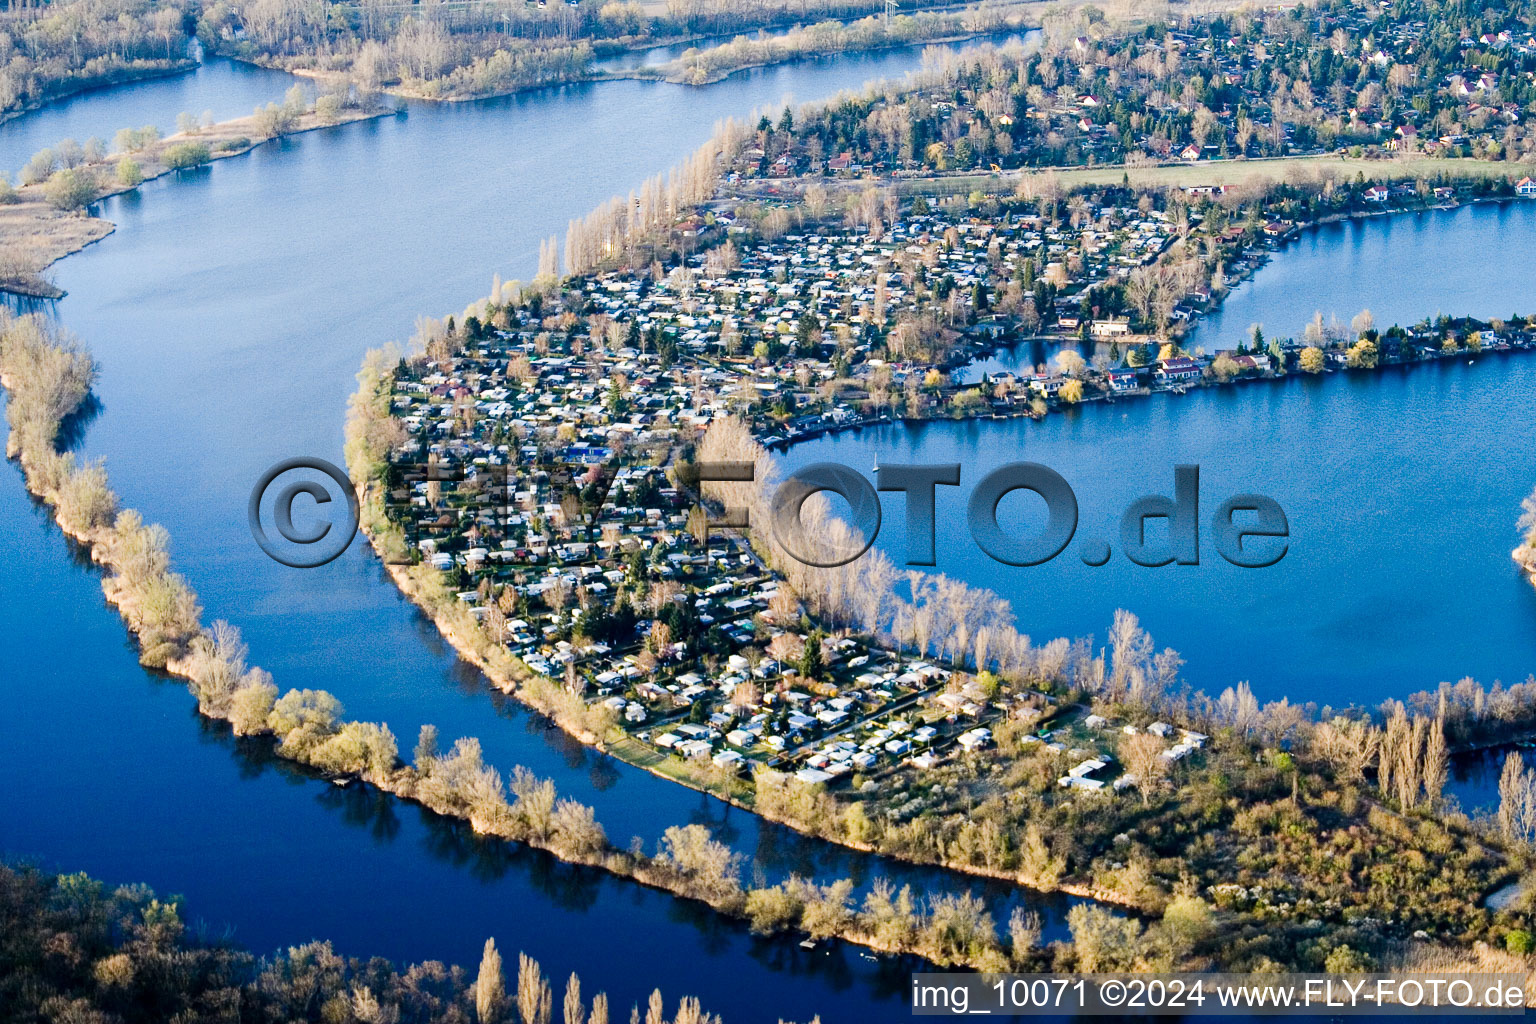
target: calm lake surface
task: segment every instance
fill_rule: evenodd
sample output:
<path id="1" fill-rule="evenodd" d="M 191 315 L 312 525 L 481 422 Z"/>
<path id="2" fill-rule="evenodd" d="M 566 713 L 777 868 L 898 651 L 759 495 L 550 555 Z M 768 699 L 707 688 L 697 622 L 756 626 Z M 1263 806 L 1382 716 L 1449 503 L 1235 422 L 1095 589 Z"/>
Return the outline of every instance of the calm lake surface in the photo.
<path id="1" fill-rule="evenodd" d="M 1025 420 L 889 425 L 800 444 L 784 455 L 787 468 L 834 460 L 866 472 L 879 462 L 962 463 L 962 486 L 938 489 L 938 571 L 990 588 L 1011 601 L 1020 628 L 1038 640 L 1095 634 L 1101 639 L 1117 607 L 1135 611 L 1158 642 L 1182 652 L 1191 684 L 1212 694 L 1246 679 L 1263 698 L 1368 705 L 1465 676 L 1515 682 L 1536 670 L 1536 590 L 1520 577 L 1509 557 L 1521 500 L 1536 482 L 1529 449 L 1536 396 L 1536 357 L 1515 352 L 1365 373 L 1304 377 L 1085 406 L 1037 423 Z M 1229 348 L 1257 321 L 1272 335 L 1296 335 L 1317 309 L 1348 319 L 1363 307 L 1375 310 L 1379 324 L 1408 323 L 1438 312 L 1493 316 L 1536 308 L 1536 268 L 1529 261 L 1487 259 L 1490 252 L 1521 251 L 1536 235 L 1536 205 L 1523 202 L 1360 221 L 1311 231 L 1233 293 L 1222 310 L 1197 329 L 1192 344 Z M 1043 566 L 1019 569 L 994 562 L 972 542 L 963 519 L 970 486 L 1001 464 L 1023 460 L 1041 462 L 1068 478 L 1081 506 L 1078 533 L 1063 555 Z M 1201 466 L 1202 565 L 1143 568 L 1118 553 L 1121 513 L 1143 493 L 1172 494 L 1174 467 L 1183 462 Z M 1287 556 L 1270 569 L 1238 569 L 1221 560 L 1212 545 L 1208 517 L 1224 499 L 1240 492 L 1266 493 L 1286 510 L 1292 535 Z M 901 495 L 885 495 L 879 546 L 899 560 L 906 550 Z M 1022 532 L 1043 525 L 1043 502 L 1023 493 L 1005 499 L 999 521 Z M 998 370 L 1039 364 L 1053 353 L 1025 343 L 983 365 Z M 1117 552 L 1107 565 L 1091 569 L 1078 551 L 1089 540 L 1107 540 Z"/>
<path id="2" fill-rule="evenodd" d="M 539 238 L 692 151 L 719 118 L 821 97 L 910 70 L 919 58 L 912 50 L 826 59 L 747 73 L 703 89 L 630 81 L 566 87 L 466 105 L 407 104 L 405 116 L 302 135 L 104 203 L 118 233 L 56 266 L 60 316 L 99 357 L 101 406 L 79 449 L 105 459 L 124 502 L 170 529 L 175 559 L 213 618 L 233 620 L 281 686 L 329 688 L 355 717 L 387 721 L 408 750 L 421 723 L 481 739 L 492 764 L 526 764 L 592 806 L 614 839 L 654 841 L 666 825 L 700 820 L 754 859 L 764 876 L 890 873 L 919 887 L 955 888 L 953 880 L 838 852 L 572 745 L 484 685 L 395 591 L 362 543 L 326 568 L 296 572 L 269 561 L 249 538 L 244 509 L 251 485 L 270 464 L 300 454 L 340 461 L 344 407 L 363 350 L 409 334 L 417 314 L 455 312 L 488 291 L 492 276 L 531 277 Z M 114 611 L 9 467 L 0 473 L 0 695 L 0 771 L 28 783 L 0 802 L 0 853 L 187 895 L 196 914 L 260 951 L 324 936 L 348 953 L 475 964 L 485 935 L 539 958 L 553 976 L 575 970 L 622 1008 L 660 985 L 671 1000 L 690 992 L 728 1020 L 871 1020 L 871 1004 L 904 1015 L 905 974 L 844 948 L 810 955 L 663 895 L 480 843 L 407 807 L 315 781 L 200 722 L 183 687 L 142 671 Z M 1477 363 L 1247 388 L 1087 409 L 1040 424 L 942 424 L 845 437 L 792 451 L 795 464 L 831 457 L 863 469 L 889 453 L 965 462 L 967 483 L 1002 461 L 1031 457 L 1059 468 L 1079 490 L 1085 536 L 1116 536 L 1107 523 L 1136 494 L 1170 488 L 1174 461 L 1200 461 L 1207 509 L 1234 490 L 1265 490 L 1291 513 L 1293 553 L 1275 569 L 1240 572 L 1219 561 L 1185 569 L 1084 568 L 1072 552 L 1045 569 L 999 571 L 974 551 L 941 549 L 941 568 L 1013 598 L 1021 625 L 1039 638 L 1101 630 L 1118 604 L 1138 610 L 1161 642 L 1183 650 L 1193 682 L 1211 690 L 1246 677 L 1265 695 L 1364 702 L 1463 674 L 1523 678 L 1536 630 L 1536 594 L 1509 571 L 1515 509 L 1534 476 L 1525 457 L 1536 360 L 1490 357 Z M 18 167 L 40 146 L 211 109 L 222 118 L 279 97 L 292 78 L 215 60 L 193 74 L 85 96 L 0 127 L 0 167 Z M 1261 319 L 1269 332 L 1295 332 L 1315 308 L 1390 313 L 1387 299 L 1356 301 L 1349 227 L 1285 254 L 1228 303 L 1233 332 Z M 1491 252 L 1526 252 L 1535 226 L 1526 207 L 1466 211 L 1512 232 L 1496 249 L 1471 244 L 1479 229 L 1406 239 L 1395 295 L 1454 311 L 1508 312 L 1532 292 L 1529 266 L 1493 307 L 1467 301 L 1449 274 L 1410 276 L 1411 268 L 1477 259 L 1493 275 Z M 1316 296 L 1275 313 L 1238 312 L 1295 255 L 1315 269 L 1278 292 Z M 1378 220 L 1359 228 L 1368 250 L 1407 222 Z M 888 505 L 883 544 L 900 544 L 900 510 Z M 1062 903 L 1043 906 L 1058 933 Z"/>
<path id="3" fill-rule="evenodd" d="M 489 291 L 491 276 L 532 277 L 539 239 L 564 230 L 566 221 L 689 154 L 721 118 L 829 95 L 917 67 L 916 49 L 812 61 L 747 73 L 703 89 L 630 81 L 558 88 L 472 104 L 408 104 L 404 116 L 297 136 L 194 173 L 161 179 L 102 205 L 118 232 L 54 268 L 69 296 L 54 311 L 98 356 L 100 409 L 82 433 L 81 453 L 105 459 L 123 501 L 170 530 L 176 564 L 198 591 L 209 619 L 231 619 L 281 686 L 329 688 L 355 717 L 387 721 L 408 751 L 422 722 L 481 739 L 491 764 L 525 764 L 594 808 L 616 843 L 638 835 L 651 847 L 668 825 L 701 822 L 750 858 L 749 875 L 871 879 L 882 873 L 922 891 L 970 889 L 986 895 L 1001 923 L 1018 897 L 1004 888 L 858 856 L 804 838 L 575 745 L 487 687 L 397 593 L 361 540 L 332 565 L 308 572 L 282 568 L 257 550 L 244 519 L 250 487 L 270 464 L 300 454 L 340 461 L 345 403 L 364 350 L 410 334 L 417 315 L 455 312 Z M 524 853 L 488 847 L 410 807 L 311 779 L 198 719 L 183 685 L 144 672 L 96 577 L 27 497 L 13 465 L 0 474 L 0 658 L 4 659 L 0 770 L 30 781 L 0 803 L 0 854 L 186 895 L 196 915 L 258 951 L 326 937 L 348 954 L 475 964 L 486 935 L 611 994 L 618 1013 L 659 985 L 670 999 L 692 993 L 730 1020 L 866 1020 L 874 1004 L 902 1013 L 906 967 L 841 947 L 809 954 L 790 941 L 763 941 L 700 907 Z M 40 146 L 147 123 L 171 125 L 181 109 L 230 117 L 283 94 L 291 77 L 214 60 L 193 74 L 93 94 L 0 127 L 0 166 L 19 166 Z M 1061 935 L 1064 900 L 1041 900 L 1050 935 Z"/>

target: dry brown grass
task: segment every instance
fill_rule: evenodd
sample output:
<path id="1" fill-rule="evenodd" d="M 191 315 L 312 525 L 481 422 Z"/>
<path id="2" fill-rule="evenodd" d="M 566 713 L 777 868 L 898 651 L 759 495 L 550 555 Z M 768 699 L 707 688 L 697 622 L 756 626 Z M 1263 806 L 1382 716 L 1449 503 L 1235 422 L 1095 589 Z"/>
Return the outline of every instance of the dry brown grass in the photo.
<path id="1" fill-rule="evenodd" d="M 22 201 L 12 205 L 0 206 L 0 289 L 8 285 L 24 290 L 41 288 L 44 284 L 40 273 L 63 256 L 79 250 L 111 233 L 116 227 L 110 222 L 99 218 L 60 212 L 43 201 L 40 188 L 21 189 Z"/>
<path id="2" fill-rule="evenodd" d="M 1472 159 L 1442 159 L 1420 156 L 1374 159 L 1322 155 L 1264 160 L 1234 160 L 1199 163 L 1139 166 L 1109 165 L 1099 167 L 1047 169 L 986 174 L 924 177 L 900 180 L 897 187 L 903 194 L 952 195 L 978 190 L 994 193 L 1016 187 L 1022 179 L 1052 177 L 1064 188 L 1099 185 L 1117 185 L 1128 179 L 1131 187 L 1148 188 L 1223 185 L 1259 186 L 1277 182 L 1308 183 L 1330 178 L 1338 182 L 1355 180 L 1359 174 L 1369 181 L 1453 178 L 1518 178 L 1533 171 L 1532 164 Z"/>
<path id="3" fill-rule="evenodd" d="M 1433 973 L 1499 973 L 1524 975 L 1526 1006 L 1536 1005 L 1536 957 L 1524 956 L 1500 950 L 1482 942 L 1475 943 L 1470 949 L 1449 947 L 1431 943 L 1414 941 L 1404 944 L 1382 958 L 1380 970 L 1410 974 Z"/>

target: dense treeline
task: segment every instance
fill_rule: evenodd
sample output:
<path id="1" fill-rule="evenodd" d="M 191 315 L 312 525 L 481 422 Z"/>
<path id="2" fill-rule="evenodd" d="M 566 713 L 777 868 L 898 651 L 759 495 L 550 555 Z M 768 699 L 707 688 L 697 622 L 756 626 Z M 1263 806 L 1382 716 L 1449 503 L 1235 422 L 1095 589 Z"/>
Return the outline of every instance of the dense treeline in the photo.
<path id="1" fill-rule="evenodd" d="M 689 0 L 672 0 L 664 13 L 651 14 L 641 4 L 584 0 L 580 3 L 439 5 L 426 9 L 379 2 L 313 4 L 296 0 L 264 0 L 240 6 L 217 0 L 202 9 L 199 37 L 221 52 L 265 64 L 345 75 L 366 91 L 385 89 L 434 98 L 455 99 L 504 93 L 536 85 L 578 80 L 589 75 L 596 51 L 662 39 L 761 28 L 793 19 L 855 17 L 882 9 L 884 0 L 821 0 L 695 4 Z M 938 0 L 925 0 L 915 6 L 928 6 Z"/>
<path id="2" fill-rule="evenodd" d="M 873 16 L 850 23 L 827 21 L 796 29 L 779 36 L 756 39 L 743 36 L 722 45 L 689 51 L 656 71 L 668 80 L 697 85 L 715 81 L 741 69 L 781 62 L 800 57 L 906 45 L 997 30 L 1007 23 L 1002 10 L 983 8 L 958 15 L 935 14 L 905 15 L 889 20 Z"/>
<path id="3" fill-rule="evenodd" d="M 649 29 L 653 35 L 692 34 L 716 35 L 793 22 L 834 19 L 844 20 L 885 11 L 885 0 L 722 0 L 668 0 L 664 14 L 657 14 Z M 642 5 L 632 2 L 619 3 L 606 0 L 599 9 L 599 19 L 614 20 L 637 10 Z M 901 4 L 902 10 L 909 12 L 946 5 L 945 0 L 913 0 Z"/>
<path id="4" fill-rule="evenodd" d="M 108 886 L 83 874 L 51 876 L 32 868 L 0 864 L 0 1021 L 160 1024 L 167 1021 L 298 1022 L 337 1024 L 495 1024 L 520 1020 L 525 1024 L 551 1024 L 558 979 L 546 978 L 537 962 L 522 954 L 510 988 L 495 942 L 488 939 L 477 975 L 433 960 L 400 969 L 383 958 L 359 959 L 339 956 L 328 941 L 312 942 L 261 959 L 229 943 L 200 939 L 184 924 L 184 908 L 177 899 L 162 900 L 144 885 Z M 610 1024 L 608 995 L 583 996 L 581 980 L 574 972 L 564 983 L 562 1007 L 566 1024 Z M 654 1024 L 719 1024 L 719 1018 L 702 1011 L 696 999 L 683 997 L 671 1018 L 658 989 L 648 999 L 646 1020 Z"/>
<path id="5" fill-rule="evenodd" d="M 23 109 L 82 90 L 131 78 L 163 73 L 193 66 L 188 51 L 192 5 L 182 0 L 67 0 L 30 7 L 14 5 L 0 16 L 0 121 Z"/>
<path id="6" fill-rule="evenodd" d="M 198 33 L 221 51 L 242 59 L 292 70 L 313 70 L 348 78 L 365 95 L 385 89 L 427 98 L 458 99 L 509 92 L 537 85 L 578 80 L 588 74 L 594 53 L 588 41 L 568 38 L 530 39 L 490 32 L 456 33 L 435 20 L 409 19 L 374 37 L 351 37 L 330 42 L 317 49 L 288 22 L 313 9 L 308 6 L 281 9 L 282 17 L 272 23 L 250 22 L 275 5 L 257 4 L 245 9 L 245 25 L 236 20 L 235 11 L 222 3 L 205 9 Z"/>
<path id="7" fill-rule="evenodd" d="M 1188 145 L 1207 157 L 1260 157 L 1385 143 L 1412 152 L 1432 140 L 1449 139 L 1445 153 L 1525 160 L 1536 150 L 1536 138 L 1518 114 L 1536 100 L 1536 57 L 1515 44 L 1533 21 L 1529 4 L 1463 3 L 1422 0 L 1369 9 L 1341 0 L 1323 3 L 1156 21 L 1139 28 L 1106 17 L 1094 7 L 1046 15 L 1044 46 L 1025 52 L 939 53 L 912 87 L 890 85 L 806 111 L 791 135 L 773 141 L 779 152 L 792 142 L 816 160 L 846 151 L 880 166 L 951 170 L 1130 162 L 1176 158 Z"/>

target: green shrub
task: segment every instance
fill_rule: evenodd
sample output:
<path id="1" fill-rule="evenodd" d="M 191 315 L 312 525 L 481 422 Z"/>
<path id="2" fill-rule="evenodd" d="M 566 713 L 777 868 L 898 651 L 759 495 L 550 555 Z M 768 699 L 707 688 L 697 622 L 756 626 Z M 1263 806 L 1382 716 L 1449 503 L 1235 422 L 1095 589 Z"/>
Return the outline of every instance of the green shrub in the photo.
<path id="1" fill-rule="evenodd" d="M 288 130 L 293 124 L 294 116 L 290 111 L 273 103 L 268 103 L 265 107 L 257 106 L 254 110 L 252 120 L 256 133 L 264 137 L 276 136 Z"/>
<path id="2" fill-rule="evenodd" d="M 167 166 L 174 170 L 189 169 L 206 163 L 212 158 L 209 148 L 205 143 L 185 142 L 169 146 L 164 152 L 162 158 Z"/>
<path id="3" fill-rule="evenodd" d="M 1536 939 L 1529 930 L 1515 929 L 1507 933 L 1505 937 L 1506 949 L 1511 953 L 1522 956 L 1531 954 L 1536 948 Z"/>
<path id="4" fill-rule="evenodd" d="M 49 147 L 39 151 L 28 160 L 21 173 L 21 180 L 23 184 L 37 184 L 48 180 L 58 167 L 58 160 L 55 151 Z"/>
<path id="5" fill-rule="evenodd" d="M 343 98 L 335 94 L 328 94 L 318 98 L 315 107 L 315 111 L 319 119 L 326 123 L 334 123 L 339 119 L 343 106 Z"/>
<path id="6" fill-rule="evenodd" d="M 68 211 L 78 210 L 88 205 L 96 199 L 98 188 L 96 180 L 90 172 L 79 168 L 73 168 L 55 172 L 48 180 L 44 190 L 48 203 L 58 209 Z"/>
<path id="7" fill-rule="evenodd" d="M 118 162 L 116 168 L 116 176 L 119 183 L 128 187 L 134 187 L 140 184 L 144 179 L 141 165 L 134 159 L 127 157 L 121 157 Z"/>
<path id="8" fill-rule="evenodd" d="M 160 136 L 159 129 L 153 125 L 147 125 L 139 129 L 124 128 L 117 132 L 115 138 L 115 148 L 122 153 L 139 151 L 159 140 Z"/>
<path id="9" fill-rule="evenodd" d="M 245 137 L 240 137 L 219 142 L 215 148 L 220 152 L 231 152 L 248 148 L 251 144 L 249 139 Z"/>
<path id="10" fill-rule="evenodd" d="M 1374 969 L 1374 960 L 1366 953 L 1354 949 L 1346 944 L 1337 947 L 1330 951 L 1325 960 L 1324 968 L 1326 972 L 1334 974 L 1363 973 Z"/>

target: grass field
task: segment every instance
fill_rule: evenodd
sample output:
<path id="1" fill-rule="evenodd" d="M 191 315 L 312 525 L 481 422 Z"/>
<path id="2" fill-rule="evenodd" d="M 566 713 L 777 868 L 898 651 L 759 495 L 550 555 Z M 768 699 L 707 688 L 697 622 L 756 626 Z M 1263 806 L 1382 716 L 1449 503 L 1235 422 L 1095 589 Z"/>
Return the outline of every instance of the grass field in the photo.
<path id="1" fill-rule="evenodd" d="M 1014 187 L 1023 177 L 1043 178 L 1051 174 L 1065 189 L 1087 185 L 1118 184 L 1127 179 L 1135 187 L 1181 187 L 1242 184 L 1284 180 L 1306 182 L 1328 176 L 1338 180 L 1354 180 L 1358 174 L 1371 181 L 1481 177 L 1520 177 L 1536 170 L 1531 164 L 1469 159 L 1445 159 L 1417 156 L 1380 160 L 1322 155 L 1261 160 L 1235 160 L 1137 167 L 1126 167 L 1122 165 L 925 178 L 899 181 L 896 186 L 901 194 L 948 195 L 978 190 L 995 192 L 1002 186 Z"/>
<path id="2" fill-rule="evenodd" d="M 684 760 L 664 753 L 656 748 L 627 735 L 607 744 L 608 752 L 622 761 L 693 788 L 718 796 L 722 795 L 722 778 L 712 772 L 710 764 Z M 740 778 L 732 778 L 729 783 L 733 798 L 750 806 L 753 788 Z"/>

